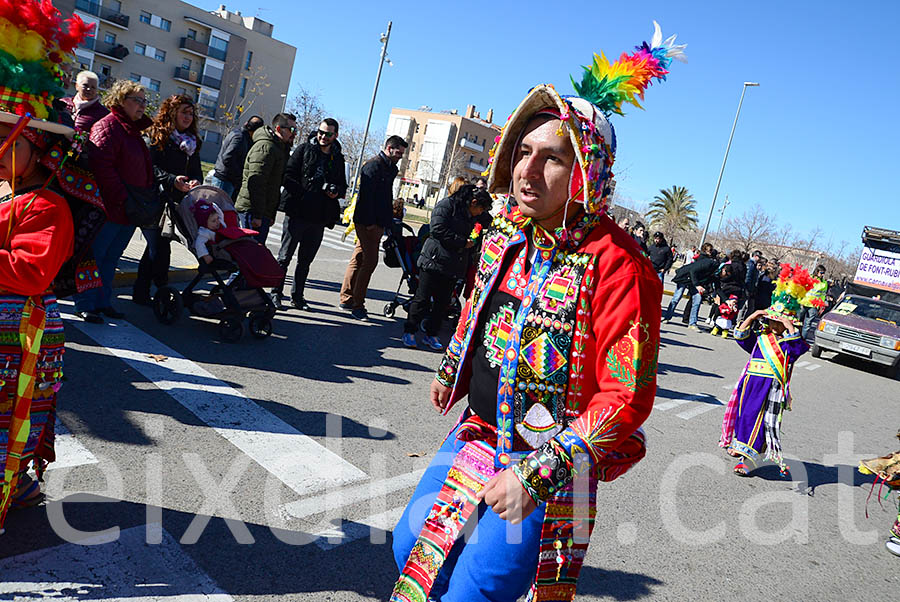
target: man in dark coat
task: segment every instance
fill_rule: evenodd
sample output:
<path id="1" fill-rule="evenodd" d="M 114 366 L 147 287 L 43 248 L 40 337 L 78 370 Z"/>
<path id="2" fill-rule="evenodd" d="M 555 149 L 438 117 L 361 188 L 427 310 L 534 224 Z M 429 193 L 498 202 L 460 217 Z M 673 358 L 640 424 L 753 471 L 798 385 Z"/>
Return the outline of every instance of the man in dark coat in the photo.
<path id="1" fill-rule="evenodd" d="M 465 276 L 471 250 L 475 245 L 475 239 L 471 236 L 475 224 L 480 216 L 490 210 L 492 200 L 486 190 L 477 188 L 473 185 L 464 185 L 452 195 L 438 202 L 431 216 L 429 237 L 425 242 L 417 262 L 419 269 L 419 283 L 411 303 L 402 338 L 405 347 L 416 347 L 416 332 L 420 327 L 424 331 L 423 344 L 434 350 L 441 350 L 443 346 L 437 336 L 448 307 L 454 285 Z"/>
<path id="2" fill-rule="evenodd" d="M 326 227 L 333 228 L 341 216 L 338 199 L 346 193 L 345 162 L 338 139 L 339 123 L 330 117 L 320 123 L 316 132 L 310 135 L 307 142 L 297 147 L 288 161 L 285 171 L 281 200 L 285 214 L 278 260 L 282 268 L 287 271 L 293 255 L 297 251 L 297 261 L 291 293 L 292 306 L 299 309 L 310 309 L 304 298 L 304 290 L 310 267 L 320 247 Z M 274 293 L 276 305 L 280 306 L 283 290 L 283 283 Z"/>
<path id="3" fill-rule="evenodd" d="M 235 199 L 241 186 L 244 162 L 252 142 L 253 133 L 265 124 L 260 116 L 251 116 L 240 129 L 235 129 L 229 132 L 224 139 L 216 160 L 213 174 L 209 179 L 209 184 L 218 187 Z"/>
<path id="4" fill-rule="evenodd" d="M 242 184 L 235 205 L 242 227 L 258 231 L 257 241 L 265 245 L 270 226 L 274 223 L 280 201 L 280 190 L 285 168 L 296 133 L 296 119 L 291 113 L 279 113 L 273 119 L 271 127 L 266 126 L 258 129 L 253 135 L 253 144 L 248 152 L 244 163 Z"/>
<path id="5" fill-rule="evenodd" d="M 353 218 L 357 240 L 356 245 L 345 274 L 340 293 L 340 307 L 351 310 L 354 318 L 363 320 L 368 316 L 364 306 L 365 298 L 371 276 L 377 266 L 379 254 L 379 242 L 386 228 L 391 226 L 393 218 L 393 181 L 399 171 L 396 165 L 402 157 L 408 144 L 402 137 L 394 135 L 388 138 L 382 151 L 363 166 L 360 176 L 360 186 Z"/>
<path id="6" fill-rule="evenodd" d="M 662 232 L 658 231 L 653 234 L 653 242 L 648 248 L 648 255 L 655 270 L 659 276 L 660 280 L 664 282 L 664 277 L 671 267 L 674 261 L 673 253 Z"/>
<path id="7" fill-rule="evenodd" d="M 711 243 L 704 243 L 701 249 L 700 256 L 694 261 L 678 269 L 673 280 L 677 287 L 669 304 L 663 315 L 663 320 L 668 322 L 674 313 L 677 304 L 686 291 L 690 294 L 692 303 L 689 322 L 689 329 L 698 330 L 697 323 L 699 310 L 702 300 L 702 295 L 706 292 L 706 288 L 715 275 L 718 265 L 716 261 L 712 256 L 714 252 Z"/>
<path id="8" fill-rule="evenodd" d="M 80 71 L 76 78 L 76 92 L 74 96 L 60 99 L 66 106 L 73 119 L 75 130 L 89 133 L 93 125 L 108 114 L 109 110 L 100 102 L 99 91 L 99 77 L 91 71 Z"/>

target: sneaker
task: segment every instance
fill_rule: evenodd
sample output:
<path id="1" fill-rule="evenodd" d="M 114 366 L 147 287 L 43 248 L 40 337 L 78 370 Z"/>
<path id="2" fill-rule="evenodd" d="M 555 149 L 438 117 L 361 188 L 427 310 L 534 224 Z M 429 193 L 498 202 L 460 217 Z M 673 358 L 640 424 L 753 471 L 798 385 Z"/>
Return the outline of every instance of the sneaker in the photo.
<path id="1" fill-rule="evenodd" d="M 363 307 L 355 308 L 351 310 L 351 316 L 356 319 L 361 321 L 365 321 L 368 316 L 368 311 Z"/>
<path id="2" fill-rule="evenodd" d="M 101 308 L 97 310 L 97 312 L 110 318 L 117 319 L 121 319 L 125 317 L 125 314 L 117 310 L 110 306 L 110 307 Z"/>
<path id="3" fill-rule="evenodd" d="M 271 294 L 271 299 L 273 304 L 278 311 L 284 311 L 283 299 L 282 295 L 276 291 Z"/>
<path id="4" fill-rule="evenodd" d="M 354 308 L 351 302 L 340 302 L 339 305 L 340 308 L 345 310 L 352 311 Z"/>
<path id="5" fill-rule="evenodd" d="M 695 323 L 694 325 L 690 325 L 688 326 L 688 330 L 699 332 L 699 329 L 697 325 Z"/>
<path id="6" fill-rule="evenodd" d="M 427 335 L 422 338 L 424 344 L 433 350 L 442 350 L 443 346 L 441 342 L 437 336 L 429 336 Z"/>
<path id="7" fill-rule="evenodd" d="M 721 336 L 723 339 L 727 339 L 729 336 L 729 331 L 727 330 L 723 330 L 721 334 Z"/>
<path id="8" fill-rule="evenodd" d="M 153 301 L 149 293 L 143 294 L 139 294 L 133 293 L 132 298 L 132 302 L 138 305 L 147 307 L 152 306 Z"/>
<path id="9" fill-rule="evenodd" d="M 304 311 L 310 311 L 311 309 L 310 305 L 302 298 L 292 298 L 291 303 L 292 307 L 299 310 Z"/>
<path id="10" fill-rule="evenodd" d="M 405 347 L 410 348 L 417 348 L 417 343 L 415 335 L 412 333 L 404 333 L 402 336 L 402 341 Z"/>
<path id="11" fill-rule="evenodd" d="M 710 332 L 711 335 L 715 336 L 719 334 L 720 330 L 718 327 L 714 327 Z"/>
<path id="12" fill-rule="evenodd" d="M 891 553 L 897 556 L 900 556 L 900 541 L 894 541 L 894 537 L 890 540 L 886 541 L 885 546 Z"/>
<path id="13" fill-rule="evenodd" d="M 79 317 L 84 321 L 90 323 L 100 324 L 104 323 L 104 319 L 97 313 L 93 311 L 76 311 L 75 315 Z"/>

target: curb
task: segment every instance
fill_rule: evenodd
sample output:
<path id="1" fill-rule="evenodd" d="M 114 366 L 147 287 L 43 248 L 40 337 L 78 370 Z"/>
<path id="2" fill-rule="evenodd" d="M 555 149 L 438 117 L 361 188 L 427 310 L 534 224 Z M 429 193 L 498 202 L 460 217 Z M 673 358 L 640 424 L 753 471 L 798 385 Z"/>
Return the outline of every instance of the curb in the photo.
<path id="1" fill-rule="evenodd" d="M 191 280 L 197 275 L 197 271 L 196 267 L 172 267 L 169 272 L 169 283 L 182 282 L 186 282 Z M 117 271 L 113 283 L 113 288 L 120 288 L 133 285 L 137 277 L 137 273 L 134 269 L 129 271 Z"/>

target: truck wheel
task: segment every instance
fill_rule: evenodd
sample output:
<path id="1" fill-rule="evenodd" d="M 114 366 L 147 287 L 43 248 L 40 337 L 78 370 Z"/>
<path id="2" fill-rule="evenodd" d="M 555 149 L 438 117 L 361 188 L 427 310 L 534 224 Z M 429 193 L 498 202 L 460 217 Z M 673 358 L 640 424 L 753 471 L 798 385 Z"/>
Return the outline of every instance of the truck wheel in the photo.
<path id="1" fill-rule="evenodd" d="M 817 358 L 817 359 L 821 357 L 822 352 L 822 348 L 819 346 L 815 344 L 813 344 L 811 351 L 811 353 L 812 357 Z"/>

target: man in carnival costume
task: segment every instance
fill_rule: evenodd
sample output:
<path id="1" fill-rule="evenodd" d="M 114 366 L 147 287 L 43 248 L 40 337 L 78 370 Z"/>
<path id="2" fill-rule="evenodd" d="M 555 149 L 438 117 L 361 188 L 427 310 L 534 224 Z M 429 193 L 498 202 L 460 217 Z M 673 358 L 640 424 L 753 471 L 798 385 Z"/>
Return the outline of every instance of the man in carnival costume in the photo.
<path id="1" fill-rule="evenodd" d="M 623 101 L 636 104 L 653 77 L 662 81 L 673 58 L 683 58 L 682 47 L 674 45 L 674 36 L 663 42 L 658 25 L 652 40 L 611 64 L 599 55 L 575 85 L 578 96 L 563 97 L 550 85 L 535 86 L 513 114 L 495 142 L 488 191 L 510 195 L 508 205 L 485 231 L 474 289 L 431 387 L 431 403 L 446 414 L 466 394 L 469 404 L 423 477 L 393 534 L 395 558 L 401 573 L 390 600 L 462 602 L 514 600 L 529 591 L 529 600 L 572 600 L 593 525 L 597 483 L 618 477 L 645 455 L 644 433 L 638 429 L 649 414 L 654 396 L 659 335 L 661 282 L 633 239 L 614 224 L 605 211 L 611 194 L 615 136 L 606 115 L 620 112 Z"/>
<path id="2" fill-rule="evenodd" d="M 788 471 L 783 459 L 780 432 L 784 410 L 791 410 L 790 379 L 794 363 L 809 349 L 799 330 L 801 323 L 797 315 L 808 292 L 815 289 L 819 282 L 801 267 L 783 264 L 768 308 L 751 313 L 734 332 L 734 338 L 741 347 L 750 354 L 750 358 L 732 394 L 726 409 L 719 445 L 727 450 L 730 455 L 741 459 L 733 471 L 739 476 L 746 476 L 764 460 L 770 460 L 778 465 L 783 475 Z M 759 332 L 752 328 L 758 318 L 763 318 L 764 322 Z"/>
<path id="3" fill-rule="evenodd" d="M 73 165 L 80 141 L 72 141 L 73 129 L 60 124 L 53 102 L 64 94 L 62 65 L 87 33 L 87 25 L 76 16 L 68 20 L 65 32 L 59 13 L 49 0 L 0 0 L 0 207 L 0 359 L 0 489 L 0 534 L 9 510 L 39 504 L 43 498 L 38 482 L 47 463 L 54 460 L 54 431 L 56 396 L 62 381 L 63 327 L 56 298 L 100 284 L 89 254 L 91 239 L 105 218 L 94 181 Z M 38 480 L 27 474 L 32 463 Z"/>

